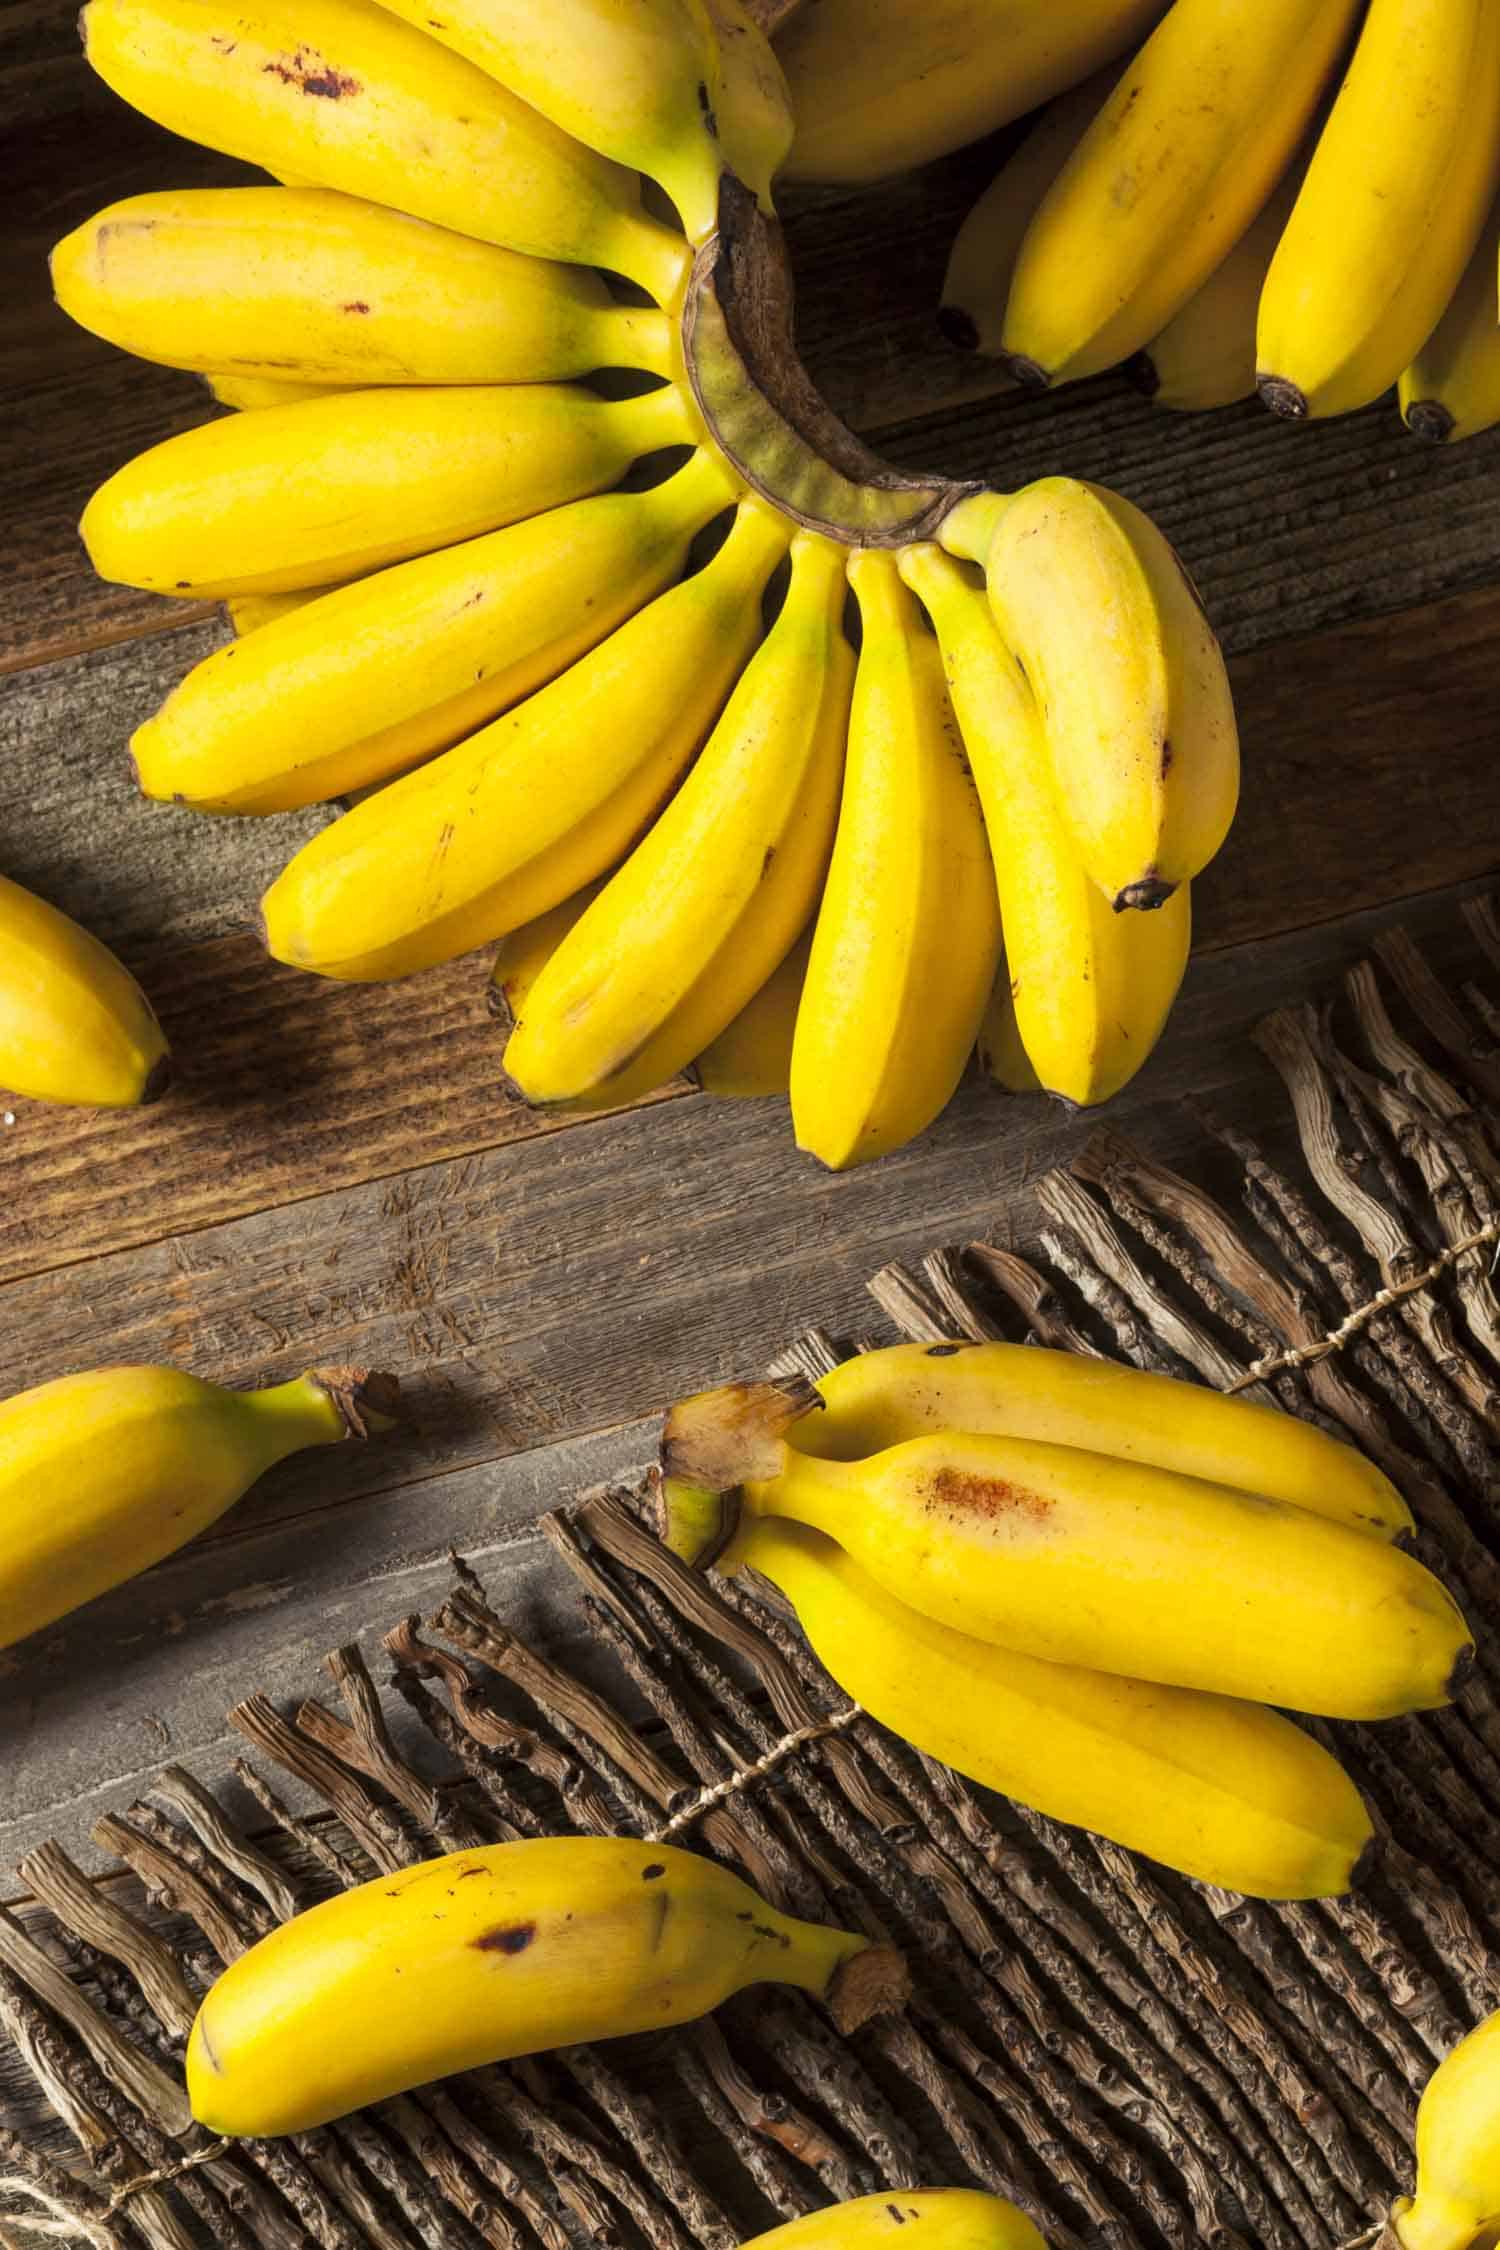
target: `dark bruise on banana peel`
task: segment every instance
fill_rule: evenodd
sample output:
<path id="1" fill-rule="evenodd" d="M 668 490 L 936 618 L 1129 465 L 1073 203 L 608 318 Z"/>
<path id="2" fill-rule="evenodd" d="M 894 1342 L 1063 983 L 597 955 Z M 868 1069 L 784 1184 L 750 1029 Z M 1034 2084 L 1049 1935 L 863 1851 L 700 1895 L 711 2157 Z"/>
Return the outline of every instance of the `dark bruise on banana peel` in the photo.
<path id="1" fill-rule="evenodd" d="M 784 1432 L 825 1403 L 807 1377 L 794 1373 L 781 1378 L 731 1384 L 684 1399 L 669 1409 L 664 1420 L 654 1492 L 657 1533 L 666 1547 L 693 1568 L 708 1568 L 732 1537 L 740 1516 L 736 1489 L 745 1482 L 773 1478 L 784 1468 Z"/>

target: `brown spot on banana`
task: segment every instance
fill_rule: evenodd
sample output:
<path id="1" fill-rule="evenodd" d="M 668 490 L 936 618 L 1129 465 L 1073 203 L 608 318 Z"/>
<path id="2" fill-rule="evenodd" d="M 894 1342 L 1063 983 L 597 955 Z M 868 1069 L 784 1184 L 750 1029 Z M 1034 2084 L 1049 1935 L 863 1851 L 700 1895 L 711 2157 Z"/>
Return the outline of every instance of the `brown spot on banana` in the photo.
<path id="1" fill-rule="evenodd" d="M 497 1952 L 507 1956 L 515 1956 L 526 1950 L 535 1938 L 538 1925 L 533 1921 L 522 1923 L 501 1925 L 482 1933 L 470 1941 L 473 1948 L 485 1952 Z"/>
<path id="2" fill-rule="evenodd" d="M 969 1471 L 946 1467 L 935 1471 L 928 1484 L 927 1510 L 991 1521 L 1017 1516 L 1041 1523 L 1053 1512 L 1054 1502 L 1047 1496 L 1008 1479 L 981 1476 Z"/>

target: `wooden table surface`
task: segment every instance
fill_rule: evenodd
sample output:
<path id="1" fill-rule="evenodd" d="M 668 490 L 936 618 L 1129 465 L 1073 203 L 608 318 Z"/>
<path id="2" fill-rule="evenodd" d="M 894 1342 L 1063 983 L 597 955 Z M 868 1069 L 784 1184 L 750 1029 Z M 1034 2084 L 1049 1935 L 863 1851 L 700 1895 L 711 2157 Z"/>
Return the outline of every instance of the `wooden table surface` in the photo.
<path id="1" fill-rule="evenodd" d="M 115 1359 L 168 1358 L 236 1385 L 274 1381 L 316 1360 L 366 1361 L 401 1373 L 412 1411 L 400 1438 L 289 1465 L 193 1550 L 0 1659 L 0 1873 L 48 1833 L 88 1857 L 91 1823 L 171 1756 L 216 1783 L 231 1747 L 222 1712 L 250 1688 L 307 1693 L 322 1651 L 421 1605 L 444 1582 L 450 1542 L 477 1558 L 525 1633 L 561 1632 L 560 1574 L 532 1525 L 544 1504 L 646 1456 L 651 1416 L 673 1392 L 755 1367 L 808 1323 L 869 1330 L 864 1278 L 883 1261 L 976 1233 L 1026 1246 L 1037 1225 L 1026 1183 L 1088 1130 L 1042 1098 L 1008 1101 L 972 1084 L 922 1142 L 869 1171 L 834 1179 L 793 1153 L 784 1104 L 715 1105 L 685 1087 L 611 1118 L 560 1123 L 531 1117 L 505 1094 L 480 958 L 393 987 L 337 988 L 268 964 L 249 926 L 259 891 L 324 813 L 224 823 L 141 803 L 126 769 L 126 736 L 188 664 L 223 637 L 218 615 L 94 582 L 73 531 L 88 490 L 135 449 L 205 415 L 196 383 L 125 359 L 70 325 L 49 302 L 45 248 L 98 205 L 138 189 L 247 176 L 133 118 L 79 61 L 72 0 L 13 0 L 0 22 L 0 153 L 10 218 L 0 246 L 3 491 L 0 865 L 88 921 L 142 973 L 172 1035 L 179 1081 L 165 1106 L 111 1119 L 11 1103 L 0 1140 L 0 1389 Z M 1387 405 L 1330 426 L 1291 431 L 1252 406 L 1191 420 L 1158 415 L 1113 379 L 1033 404 L 940 343 L 930 322 L 948 239 L 993 164 L 978 150 L 883 190 L 790 206 L 806 360 L 839 410 L 894 460 L 1012 483 L 1053 467 L 1108 480 L 1150 509 L 1187 556 L 1231 654 L 1246 751 L 1246 801 L 1230 844 L 1199 890 L 1199 945 L 1172 1032 L 1114 1115 L 1174 1163 L 1202 1147 L 1185 1093 L 1258 1124 L 1279 1107 L 1279 1087 L 1245 1034 L 1270 1006 L 1325 989 L 1386 921 L 1450 938 L 1458 896 L 1497 861 L 1496 703 L 1500 698 L 1500 434 L 1450 450 L 1419 447 Z"/>

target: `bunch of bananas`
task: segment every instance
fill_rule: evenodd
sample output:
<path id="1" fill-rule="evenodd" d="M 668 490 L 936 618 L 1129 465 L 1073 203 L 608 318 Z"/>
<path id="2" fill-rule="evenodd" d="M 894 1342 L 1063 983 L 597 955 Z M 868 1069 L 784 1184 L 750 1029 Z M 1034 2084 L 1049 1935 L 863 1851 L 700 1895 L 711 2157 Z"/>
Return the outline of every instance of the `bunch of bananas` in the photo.
<path id="1" fill-rule="evenodd" d="M 59 910 L 4 876 L 0 876 L 0 1086 L 15 1094 L 47 1102 L 111 1108 L 130 1107 L 154 1101 L 165 1091 L 171 1071 L 166 1040 L 146 997 L 134 979 L 102 943 Z"/>
<path id="2" fill-rule="evenodd" d="M 661 1530 L 686 1562 L 758 1570 L 787 1596 L 821 1662 L 855 1701 L 923 1751 L 1053 1817 L 1089 1827 L 1186 1873 L 1246 1894 L 1286 1898 L 1337 1894 L 1351 1887 L 1373 1831 L 1363 1802 L 1333 1757 L 1271 1706 L 1373 1720 L 1447 1703 L 1465 1679 L 1474 1655 L 1464 1620 L 1444 1587 L 1397 1543 L 1412 1521 L 1391 1483 L 1357 1452 L 1297 1419 L 1158 1376 L 1054 1351 L 998 1344 L 893 1347 L 849 1360 L 813 1388 L 800 1380 L 732 1386 L 683 1401 L 667 1414 L 661 1453 Z"/>
<path id="3" fill-rule="evenodd" d="M 1418 2107 L 1416 2133 L 1416 2193 L 1395 2203 L 1379 2250 L 1493 2250 L 1500 2233 L 1500 2013 L 1489 2016 L 1448 2054 L 1426 2085 Z"/>
<path id="4" fill-rule="evenodd" d="M 1127 64 L 1086 76 L 1041 114 L 962 229 L 953 248 L 939 321 L 954 341 L 1003 358 L 1020 383 L 1041 388 L 1124 364 L 1163 406 L 1204 409 L 1254 395 L 1291 420 L 1362 408 L 1396 385 L 1406 426 L 1425 439 L 1461 438 L 1500 420 L 1500 19 L 1493 0 L 1186 0 L 1175 0 Z"/>
<path id="5" fill-rule="evenodd" d="M 1220 656 L 1183 569 L 1154 527 L 1116 495 L 1061 477 L 1003 496 L 882 466 L 822 406 L 791 351 L 790 283 L 768 193 L 793 137 L 788 92 L 772 49 L 736 0 L 458 0 L 434 15 L 414 0 L 253 0 L 228 23 L 210 0 L 90 0 L 82 21 L 93 67 L 148 116 L 270 170 L 280 185 L 140 196 L 98 215 L 56 249 L 55 289 L 73 317 L 130 351 L 203 374 L 232 413 L 129 462 L 89 503 L 82 533 L 102 574 L 172 595 L 227 600 L 240 635 L 194 669 L 132 742 L 142 790 L 208 812 L 263 813 L 356 795 L 362 800 L 302 848 L 263 901 L 265 938 L 278 960 L 336 979 L 398 978 L 500 939 L 491 1000 L 510 1030 L 504 1071 L 528 1103 L 583 1110 L 626 1101 L 692 1066 L 719 1093 L 789 1092 L 798 1145 L 837 1168 L 893 1150 L 936 1118 L 976 1048 L 999 1084 L 1099 1102 L 1137 1070 L 1163 1025 L 1189 950 L 1189 884 L 1223 840 L 1238 786 L 1234 725 Z M 1095 7 L 1088 59 L 1129 37 L 1145 11 Z M 681 231 L 642 205 L 641 172 L 672 200 Z"/>

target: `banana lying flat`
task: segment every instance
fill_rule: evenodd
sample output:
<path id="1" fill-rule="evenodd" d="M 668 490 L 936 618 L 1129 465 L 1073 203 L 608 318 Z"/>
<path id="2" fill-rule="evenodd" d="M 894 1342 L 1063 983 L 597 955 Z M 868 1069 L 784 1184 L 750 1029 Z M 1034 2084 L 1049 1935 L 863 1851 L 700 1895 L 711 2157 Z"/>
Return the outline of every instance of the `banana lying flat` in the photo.
<path id="1" fill-rule="evenodd" d="M 1490 2015 L 1450 2052 L 1428 2081 L 1418 2105 L 1416 2131 L 1416 2193 L 1398 2200 L 1392 2207 L 1389 2245 L 1382 2237 L 1382 2250 L 1478 2250 L 1500 2223 L 1500 2015 Z"/>
<path id="2" fill-rule="evenodd" d="M 21 886 L 0 875 L 0 1088 L 39 1101 L 107 1108 L 131 1107 L 154 1100 L 166 1090 L 170 1069 L 166 1039 L 141 988 L 109 950 L 73 920 Z"/>
<path id="3" fill-rule="evenodd" d="M 1178 411 L 1203 411 L 1235 403 L 1256 394 L 1256 331 L 1260 296 L 1274 253 L 1293 207 L 1302 175 L 1301 167 L 1294 167 L 1223 261 L 1150 343 L 1130 362 L 1126 372 L 1155 405 Z"/>
<path id="4" fill-rule="evenodd" d="M 1415 435 L 1432 442 L 1458 441 L 1500 423 L 1500 323 L 1497 319 L 1497 244 L 1500 240 L 1500 206 L 1497 202 L 1483 228 L 1463 278 L 1433 332 L 1400 377 L 1398 393 L 1403 419 Z"/>
<path id="5" fill-rule="evenodd" d="M 757 1098 L 789 1094 L 792 1047 L 811 949 L 812 929 L 810 924 L 763 986 L 696 1060 L 695 1075 L 705 1093 L 724 1098 Z"/>
<path id="6" fill-rule="evenodd" d="M 413 2086 L 495 2060 L 692 2021 L 751 1984 L 774 1980 L 825 1999 L 845 2029 L 903 2000 L 899 1959 L 864 1937 L 784 1917 L 729 1871 L 688 1851 L 623 1839 L 570 1837 L 529 1840 L 456 1853 L 384 1875 L 312 1908 L 263 1938 L 219 1976 L 202 2004 L 187 2050 L 187 2082 L 194 2115 L 214 2133 L 262 2137 L 306 2130 Z"/>
<path id="7" fill-rule="evenodd" d="M 818 2209 L 755 2238 L 741 2250 L 847 2250 L 890 2250 L 898 2230 L 912 2224 L 917 2232 L 904 2240 L 903 2250 L 1046 2250 L 1046 2243 L 1028 2218 L 1006 2199 L 974 2190 L 949 2188 L 933 2190 L 901 2190 L 895 2198 L 884 2192 Z"/>

